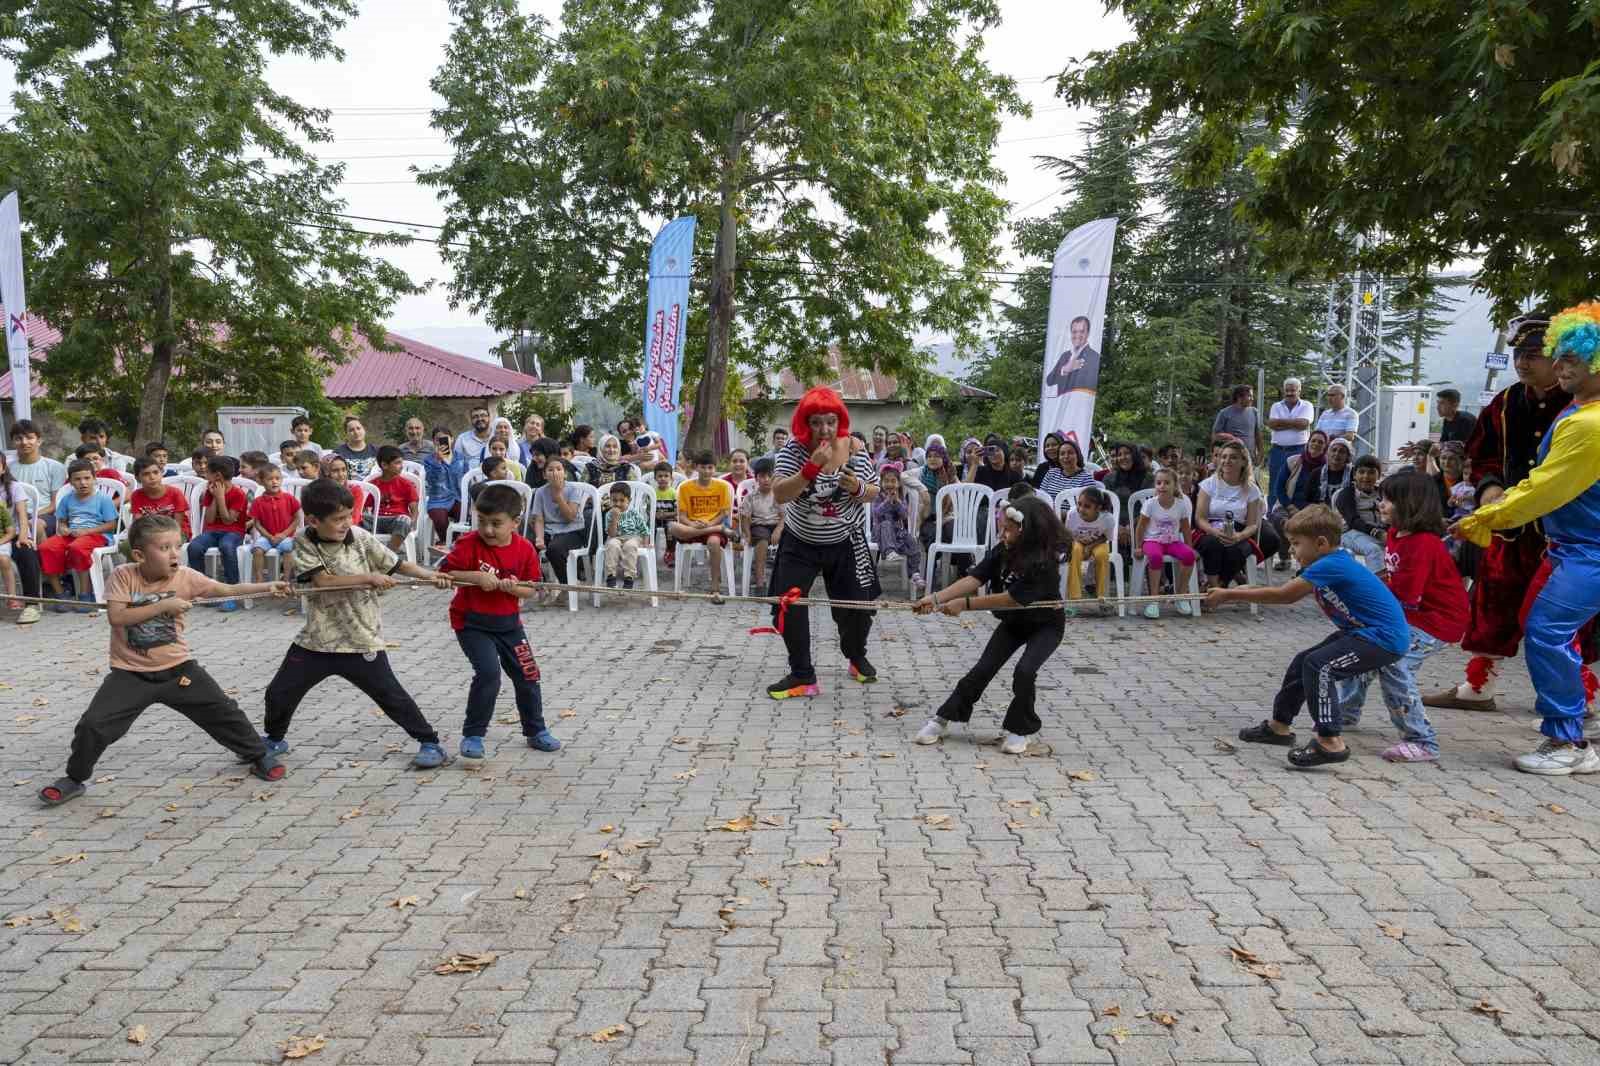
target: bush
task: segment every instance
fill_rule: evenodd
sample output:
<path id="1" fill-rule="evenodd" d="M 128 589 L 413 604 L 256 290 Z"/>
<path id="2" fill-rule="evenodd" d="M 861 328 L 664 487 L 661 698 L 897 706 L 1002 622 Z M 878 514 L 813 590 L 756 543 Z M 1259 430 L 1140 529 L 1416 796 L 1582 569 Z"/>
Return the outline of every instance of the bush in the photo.
<path id="1" fill-rule="evenodd" d="M 563 409 L 558 396 L 537 390 L 528 390 L 513 397 L 500 406 L 500 415 L 510 420 L 512 424 L 514 437 L 520 436 L 522 424 L 529 414 L 539 414 L 544 420 L 546 436 L 557 440 L 569 433 L 575 424 L 571 412 Z"/>
<path id="2" fill-rule="evenodd" d="M 376 439 L 385 441 L 400 442 L 406 439 L 404 430 L 405 422 L 414 417 L 420 419 L 425 427 L 425 432 L 430 432 L 436 420 L 435 413 L 436 403 L 412 391 L 397 402 L 394 411 L 381 427 L 382 435 Z"/>

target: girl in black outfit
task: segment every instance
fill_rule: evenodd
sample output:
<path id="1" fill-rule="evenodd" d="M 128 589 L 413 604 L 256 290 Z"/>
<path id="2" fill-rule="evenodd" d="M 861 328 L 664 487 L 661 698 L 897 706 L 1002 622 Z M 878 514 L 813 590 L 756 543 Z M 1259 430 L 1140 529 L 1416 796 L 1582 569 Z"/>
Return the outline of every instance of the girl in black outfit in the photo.
<path id="1" fill-rule="evenodd" d="M 1035 495 L 1008 505 L 1000 542 L 973 570 L 950 586 L 920 599 L 914 609 L 919 615 L 939 611 L 956 618 L 968 609 L 995 610 L 998 624 L 977 664 L 964 676 L 933 718 L 929 719 L 915 738 L 918 744 L 932 744 L 943 738 L 952 722 L 967 723 L 979 698 L 997 673 L 1019 649 L 1023 650 L 1013 675 L 1013 695 L 1002 725 L 1006 733 L 1000 749 L 1009 754 L 1025 754 L 1030 737 L 1042 727 L 1034 708 L 1037 672 L 1064 639 L 1065 614 L 1061 606 L 1025 609 L 1034 602 L 1058 600 L 1060 591 L 1060 559 L 1066 534 L 1052 506 Z M 978 594 L 986 582 L 990 594 Z"/>
<path id="2" fill-rule="evenodd" d="M 1105 489 L 1116 494 L 1119 504 L 1119 524 L 1117 550 L 1125 557 L 1126 565 L 1131 565 L 1132 550 L 1129 501 L 1134 493 L 1155 487 L 1153 477 L 1140 447 L 1127 443 L 1120 443 L 1113 446 L 1112 466 L 1102 483 Z"/>

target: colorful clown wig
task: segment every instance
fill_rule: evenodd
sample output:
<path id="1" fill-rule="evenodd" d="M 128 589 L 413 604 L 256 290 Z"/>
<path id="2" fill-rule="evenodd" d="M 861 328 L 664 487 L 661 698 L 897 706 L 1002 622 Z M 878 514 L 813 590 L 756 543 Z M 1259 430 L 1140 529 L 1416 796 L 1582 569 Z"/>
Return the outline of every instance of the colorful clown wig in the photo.
<path id="1" fill-rule="evenodd" d="M 1552 318 L 1545 338 L 1544 351 L 1547 356 L 1558 359 L 1565 356 L 1577 357 L 1586 362 L 1593 371 L 1600 372 L 1600 302 L 1591 301 L 1576 305 L 1560 312 Z"/>
<path id="2" fill-rule="evenodd" d="M 814 448 L 809 421 L 810 416 L 818 414 L 835 414 L 838 418 L 837 438 L 844 438 L 849 434 L 850 422 L 848 412 L 840 395 L 832 389 L 820 385 L 807 391 L 797 405 L 791 421 L 791 437 L 806 449 Z"/>

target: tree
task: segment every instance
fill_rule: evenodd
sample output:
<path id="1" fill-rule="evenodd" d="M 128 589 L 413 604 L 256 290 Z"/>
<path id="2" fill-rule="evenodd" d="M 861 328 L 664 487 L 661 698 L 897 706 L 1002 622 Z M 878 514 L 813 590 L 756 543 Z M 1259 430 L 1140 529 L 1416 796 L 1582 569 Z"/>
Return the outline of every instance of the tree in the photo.
<path id="1" fill-rule="evenodd" d="M 1412 385 L 1422 384 L 1422 356 L 1425 349 L 1446 332 L 1453 323 L 1460 299 L 1455 293 L 1467 284 L 1467 279 L 1426 274 L 1396 287 L 1388 296 L 1388 314 L 1385 319 L 1384 346 L 1386 353 L 1394 353 L 1383 368 L 1385 384 L 1407 378 Z M 1409 359 L 1399 359 L 1400 353 L 1409 353 Z M 1391 368 L 1387 363 L 1403 364 Z"/>
<path id="2" fill-rule="evenodd" d="M 1495 315 L 1507 320 L 1532 293 L 1562 304 L 1593 297 L 1600 277 L 1600 222 L 1592 212 L 1599 192 L 1593 132 L 1600 114 L 1600 27 L 1589 2 L 1483 3 L 1472 0 L 1363 0 L 1311 7 L 1258 0 L 1171 3 L 1166 0 L 1110 0 L 1135 30 L 1133 41 L 1092 54 L 1061 77 L 1062 94 L 1079 105 L 1138 98 L 1139 128 L 1148 133 L 1175 116 L 1194 121 L 1198 131 L 1179 159 L 1181 180 L 1190 187 L 1209 186 L 1240 157 L 1261 118 L 1285 143 L 1249 153 L 1256 184 L 1239 206 L 1240 217 L 1258 233 L 1269 266 L 1326 277 L 1350 271 L 1353 260 L 1384 276 L 1407 278 L 1467 257 L 1483 260 L 1474 283 L 1492 296 Z M 1349 245 L 1356 233 L 1368 238 L 1358 254 Z"/>
<path id="3" fill-rule="evenodd" d="M 904 377 L 918 362 L 911 338 L 925 328 L 975 341 L 974 325 L 986 317 L 1004 203 L 991 187 L 1000 179 L 990 159 L 1002 112 L 1023 110 L 1011 79 L 991 73 L 981 56 L 981 32 L 998 20 L 996 0 L 892 0 L 880 3 L 793 3 L 788 0 L 565 0 L 559 37 L 511 0 L 451 0 L 457 24 L 433 89 L 445 100 L 433 122 L 454 141 L 454 160 L 422 175 L 446 206 L 444 238 L 467 246 L 444 251 L 455 272 L 450 293 L 498 325 L 527 324 L 572 354 L 620 400 L 636 393 L 648 245 L 660 221 L 687 213 L 698 217 L 695 313 L 690 316 L 684 380 L 697 382 L 686 448 L 708 448 L 723 411 L 732 368 L 776 358 L 806 380 L 824 373 L 830 342 L 848 362 Z"/>
<path id="4" fill-rule="evenodd" d="M 354 0 L 223 0 L 189 5 L 151 0 L 8 0 L 0 6 L 0 54 L 17 66 L 16 116 L 0 134 L 0 170 L 19 176 L 31 308 L 61 330 L 63 339 L 39 369 L 53 395 L 78 397 L 142 441 L 161 438 L 168 408 L 187 422 L 218 402 L 316 404 L 329 359 L 338 359 L 356 330 L 384 344 L 380 318 L 399 294 L 416 291 L 401 271 L 365 253 L 377 241 L 334 223 L 341 168 L 321 166 L 298 140 L 327 141 L 326 113 L 304 107 L 272 89 L 264 77 L 267 53 L 339 58 L 332 36 L 355 9 Z"/>

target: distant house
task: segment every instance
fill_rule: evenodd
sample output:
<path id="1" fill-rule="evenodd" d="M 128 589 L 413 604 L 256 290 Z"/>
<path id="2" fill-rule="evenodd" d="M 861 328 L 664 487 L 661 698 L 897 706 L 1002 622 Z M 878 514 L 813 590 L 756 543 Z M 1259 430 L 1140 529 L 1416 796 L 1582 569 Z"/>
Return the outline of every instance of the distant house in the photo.
<path id="1" fill-rule="evenodd" d="M 885 374 L 842 365 L 838 348 L 831 348 L 828 357 L 829 371 L 826 377 L 810 382 L 802 382 L 787 368 L 778 374 L 776 395 L 779 400 L 778 412 L 769 428 L 788 428 L 799 400 L 808 389 L 816 385 L 825 385 L 839 392 L 851 413 L 851 429 L 870 437 L 873 426 L 882 425 L 892 430 L 907 420 L 914 413 L 914 406 L 897 395 L 898 384 L 895 378 Z M 770 446 L 770 441 L 749 442 L 735 426 L 730 432 L 731 446 L 764 451 Z M 995 399 L 994 394 L 973 386 L 957 382 L 960 397 L 976 399 Z M 750 401 L 760 397 L 760 382 L 752 376 L 744 380 L 744 397 Z"/>
<path id="2" fill-rule="evenodd" d="M 401 399 L 415 395 L 431 400 L 435 420 L 458 429 L 466 426 L 469 410 L 480 403 L 489 407 L 492 415 L 512 396 L 540 385 L 537 377 L 482 360 L 454 353 L 389 332 L 386 340 L 399 351 L 378 350 L 364 337 L 357 338 L 358 347 L 348 360 L 333 368 L 322 384 L 326 397 L 343 407 L 361 402 L 373 433 L 389 419 Z M 60 332 L 32 315 L 26 319 L 33 361 L 40 362 L 61 338 Z M 58 425 L 42 417 L 37 419 L 46 431 L 47 443 L 58 447 L 78 441 L 75 426 Z M 0 403 L 5 404 L 6 425 L 11 424 L 12 375 L 8 369 L 0 378 Z M 30 380 L 32 397 L 37 401 L 47 395 L 37 373 Z M 327 443 L 338 438 L 336 427 L 317 427 L 318 438 Z M 62 404 L 69 413 L 76 409 L 69 397 Z M 556 390 L 565 395 L 565 386 Z"/>

